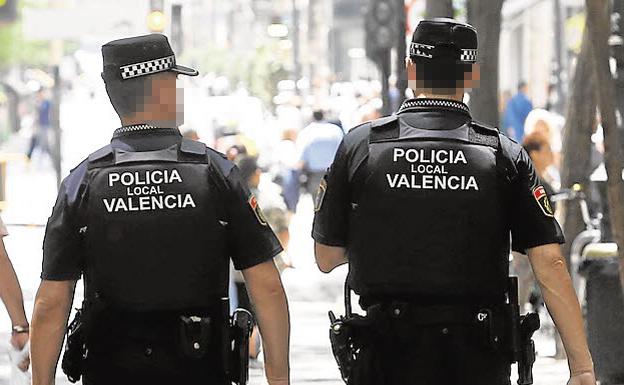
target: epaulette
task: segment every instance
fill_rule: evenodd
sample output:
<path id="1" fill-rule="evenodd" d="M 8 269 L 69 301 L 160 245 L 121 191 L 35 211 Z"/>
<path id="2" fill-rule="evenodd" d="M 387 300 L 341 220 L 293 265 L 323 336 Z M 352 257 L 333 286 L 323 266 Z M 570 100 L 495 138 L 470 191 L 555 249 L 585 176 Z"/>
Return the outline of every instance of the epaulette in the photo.
<path id="1" fill-rule="evenodd" d="M 398 119 L 398 115 L 394 114 L 393 115 L 377 119 L 371 122 L 371 128 L 375 130 L 385 130 L 394 127 L 392 123 L 396 122 Z"/>
<path id="2" fill-rule="evenodd" d="M 191 140 L 187 139 L 183 139 L 180 145 L 180 151 L 186 154 L 195 155 L 205 156 L 207 152 L 207 148 L 205 144 L 198 141 Z"/>
<path id="3" fill-rule="evenodd" d="M 500 131 L 496 127 L 485 124 L 481 122 L 475 121 L 471 121 L 470 124 L 476 131 L 498 135 Z"/>
<path id="4" fill-rule="evenodd" d="M 89 163 L 93 163 L 106 158 L 107 157 L 113 154 L 113 150 L 112 146 L 109 144 L 105 146 L 96 151 L 89 155 L 88 159 Z"/>
<path id="5" fill-rule="evenodd" d="M 471 121 L 470 126 L 469 137 L 471 142 L 491 147 L 497 149 L 500 147 L 499 129 L 482 123 L 481 122 Z"/>
<path id="6" fill-rule="evenodd" d="M 371 122 L 371 132 L 369 138 L 369 143 L 373 143 L 381 141 L 390 140 L 398 138 L 400 133 L 400 126 L 398 123 L 398 116 L 397 114 L 389 116 L 378 119 Z"/>

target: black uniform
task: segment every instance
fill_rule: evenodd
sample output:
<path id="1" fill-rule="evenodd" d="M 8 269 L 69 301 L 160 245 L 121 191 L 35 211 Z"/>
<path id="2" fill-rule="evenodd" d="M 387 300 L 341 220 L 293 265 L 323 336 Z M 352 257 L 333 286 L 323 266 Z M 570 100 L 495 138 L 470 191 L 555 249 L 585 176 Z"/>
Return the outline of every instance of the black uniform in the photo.
<path id="1" fill-rule="evenodd" d="M 484 345 L 483 330 L 475 327 L 475 317 L 482 308 L 498 314 L 507 294 L 508 260 L 511 238 L 513 250 L 525 253 L 528 248 L 565 241 L 528 155 L 522 147 L 493 128 L 473 122 L 467 105 L 451 100 L 413 99 L 405 102 L 396 115 L 363 124 L 348 133 L 340 146 L 333 164 L 321 185 L 317 196 L 313 238 L 320 244 L 346 248 L 349 261 L 348 283 L 360 296 L 360 302 L 373 322 L 360 337 L 363 343 L 349 384 L 407 384 L 500 385 L 509 383 L 510 358 L 506 351 Z"/>
<path id="2" fill-rule="evenodd" d="M 229 260 L 241 270 L 269 261 L 283 249 L 264 219 L 255 198 L 249 191 L 237 168 L 221 154 L 198 142 L 183 139 L 177 128 L 158 128 L 147 125 L 121 127 L 115 131 L 111 144 L 92 154 L 69 174 L 61 186 L 57 201 L 46 228 L 42 279 L 59 281 L 85 279 L 85 298 L 98 306 L 97 315 L 89 322 L 88 351 L 84 376 L 84 384 L 197 383 L 230 384 L 224 377 L 223 358 L 223 327 L 228 320 L 221 299 L 228 296 Z M 209 322 L 202 332 L 202 345 L 191 346 L 190 353 L 185 350 L 186 343 L 179 316 L 205 317 Z"/>

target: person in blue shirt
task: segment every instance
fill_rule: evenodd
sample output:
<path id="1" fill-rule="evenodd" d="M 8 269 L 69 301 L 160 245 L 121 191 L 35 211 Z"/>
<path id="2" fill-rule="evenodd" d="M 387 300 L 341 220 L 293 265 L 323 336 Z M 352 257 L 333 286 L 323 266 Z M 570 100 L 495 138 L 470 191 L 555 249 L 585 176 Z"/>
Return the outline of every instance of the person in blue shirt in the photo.
<path id="1" fill-rule="evenodd" d="M 322 111 L 318 110 L 313 112 L 313 121 L 299 133 L 296 143 L 300 165 L 300 168 L 307 178 L 306 191 L 313 197 L 320 183 L 328 168 L 332 163 L 337 150 L 344 136 L 344 131 L 338 126 L 327 121 Z"/>
<path id="2" fill-rule="evenodd" d="M 51 155 L 48 137 L 49 133 L 49 128 L 51 125 L 51 103 L 49 99 L 46 95 L 45 90 L 41 89 L 37 94 L 36 117 L 36 123 L 27 154 L 27 156 L 30 160 L 35 149 L 35 148 L 39 147 L 41 151 L 49 155 Z"/>
<path id="3" fill-rule="evenodd" d="M 518 87 L 518 93 L 510 99 L 506 106 L 504 115 L 503 124 L 507 134 L 518 142 L 522 142 L 524 135 L 524 127 L 525 121 L 528 115 L 533 109 L 532 103 L 528 97 L 528 88 L 526 82 L 521 82 Z"/>

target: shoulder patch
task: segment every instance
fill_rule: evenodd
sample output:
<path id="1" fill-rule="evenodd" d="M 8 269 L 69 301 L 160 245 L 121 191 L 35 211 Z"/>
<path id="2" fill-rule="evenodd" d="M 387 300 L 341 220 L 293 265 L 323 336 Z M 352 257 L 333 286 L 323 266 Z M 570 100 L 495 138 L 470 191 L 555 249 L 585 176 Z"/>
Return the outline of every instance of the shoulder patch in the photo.
<path id="1" fill-rule="evenodd" d="M 538 185 L 540 186 L 535 187 L 532 191 L 534 198 L 540 207 L 543 213 L 548 217 L 554 217 L 554 212 L 551 204 L 545 189 L 542 185 Z"/>
<path id="2" fill-rule="evenodd" d="M 314 201 L 314 211 L 317 212 L 321 210 L 324 199 L 326 194 L 327 188 L 327 181 L 325 176 L 324 178 L 322 178 L 317 190 L 316 195 Z"/>
<path id="3" fill-rule="evenodd" d="M 255 195 L 251 195 L 248 201 L 248 202 L 258 221 L 262 226 L 268 226 L 268 223 L 258 203 L 257 199 Z"/>

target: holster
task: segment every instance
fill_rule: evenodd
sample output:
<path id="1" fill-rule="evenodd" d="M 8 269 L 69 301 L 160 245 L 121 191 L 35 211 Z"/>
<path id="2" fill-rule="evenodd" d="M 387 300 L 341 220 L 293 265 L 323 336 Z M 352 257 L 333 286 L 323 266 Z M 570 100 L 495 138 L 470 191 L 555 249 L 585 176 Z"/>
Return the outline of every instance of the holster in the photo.
<path id="1" fill-rule="evenodd" d="M 84 327 L 81 309 L 77 309 L 74 319 L 72 320 L 67 329 L 65 347 L 61 366 L 63 371 L 67 376 L 70 382 L 75 383 L 79 381 L 84 372 L 84 362 L 87 356 L 86 339 L 84 333 Z"/>
<path id="2" fill-rule="evenodd" d="M 98 317 L 106 308 L 106 304 L 100 299 L 97 292 L 92 299 L 83 301 L 81 309 L 76 309 L 76 313 L 66 330 L 66 340 L 65 347 L 61 364 L 62 369 L 72 383 L 77 383 L 84 373 L 85 361 L 89 353 L 88 346 L 91 332 L 94 328 L 95 321 Z"/>
<path id="3" fill-rule="evenodd" d="M 329 334 L 332 351 L 344 382 L 348 383 L 358 356 L 358 349 L 362 343 L 361 339 L 357 337 L 363 334 L 361 328 L 357 331 L 358 327 L 364 326 L 366 322 L 364 318 L 358 315 L 353 315 L 345 317 L 336 318 L 333 312 L 329 311 L 330 325 Z"/>
<path id="4" fill-rule="evenodd" d="M 518 385 L 533 385 L 533 379 L 532 370 L 536 359 L 535 345 L 532 339 L 533 333 L 540 328 L 540 321 L 538 313 L 530 313 L 521 316 L 518 301 L 518 281 L 517 277 L 509 277 L 508 301 L 507 305 L 510 329 L 510 349 L 512 353 L 513 361 L 518 363 Z"/>
<path id="5" fill-rule="evenodd" d="M 232 316 L 230 329 L 231 343 L 232 350 L 230 352 L 231 356 L 230 361 L 230 381 L 238 385 L 247 385 L 249 378 L 249 344 L 250 338 L 253 328 L 253 317 L 251 313 L 244 309 L 237 309 Z"/>

